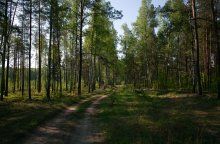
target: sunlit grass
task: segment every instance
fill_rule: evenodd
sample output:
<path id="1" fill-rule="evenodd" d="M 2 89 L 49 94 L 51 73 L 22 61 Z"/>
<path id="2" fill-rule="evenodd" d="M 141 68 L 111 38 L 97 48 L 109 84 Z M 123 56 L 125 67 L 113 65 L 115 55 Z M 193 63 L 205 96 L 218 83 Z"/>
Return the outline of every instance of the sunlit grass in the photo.
<path id="1" fill-rule="evenodd" d="M 190 95 L 184 96 L 182 94 L 166 93 L 166 96 L 154 95 L 142 94 L 144 95 L 137 94 L 130 92 L 124 91 L 117 94 L 117 102 L 115 102 L 114 106 L 111 106 L 111 98 L 108 98 L 102 102 L 98 115 L 100 126 L 106 133 L 106 141 L 103 143 L 118 144 L 143 144 L 156 144 L 172 143 L 177 144 L 200 144 L 204 143 L 215 144 L 220 143 L 219 134 L 220 136 L 220 112 L 219 110 L 220 102 L 215 99 L 192 97 Z"/>

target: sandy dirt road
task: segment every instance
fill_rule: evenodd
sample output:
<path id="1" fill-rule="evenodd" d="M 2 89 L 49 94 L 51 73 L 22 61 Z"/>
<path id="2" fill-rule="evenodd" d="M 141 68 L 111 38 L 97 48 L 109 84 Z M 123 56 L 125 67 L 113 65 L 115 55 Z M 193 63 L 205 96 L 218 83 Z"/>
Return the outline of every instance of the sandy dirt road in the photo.
<path id="1" fill-rule="evenodd" d="M 100 132 L 98 128 L 96 126 L 96 120 L 95 115 L 97 110 L 96 107 L 100 102 L 100 101 L 106 97 L 105 95 L 101 95 L 99 96 L 94 96 L 90 99 L 87 99 L 83 100 L 77 104 L 74 105 L 69 107 L 55 118 L 38 127 L 28 138 L 24 143 L 25 144 L 82 144 L 97 143 L 101 143 L 104 139 L 104 134 Z M 75 113 L 80 106 L 82 104 L 89 101 L 91 101 L 91 106 L 87 107 L 81 119 L 76 121 L 69 119 L 70 116 Z"/>

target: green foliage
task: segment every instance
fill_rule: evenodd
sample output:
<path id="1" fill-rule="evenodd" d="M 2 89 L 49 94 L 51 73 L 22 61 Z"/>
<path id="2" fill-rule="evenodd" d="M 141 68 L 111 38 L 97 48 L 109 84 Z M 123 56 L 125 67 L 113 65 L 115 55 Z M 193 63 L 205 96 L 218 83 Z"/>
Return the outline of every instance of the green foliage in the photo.
<path id="1" fill-rule="evenodd" d="M 151 87 L 153 82 L 153 81 L 157 80 L 155 78 L 156 70 L 155 65 L 159 64 L 158 63 L 157 61 L 158 51 L 156 43 L 157 43 L 156 36 L 154 28 L 157 26 L 156 13 L 156 8 L 152 5 L 150 0 L 142 0 L 142 4 L 139 11 L 139 14 L 136 21 L 133 25 L 133 29 L 131 31 L 125 23 L 122 27 L 124 31 L 124 35 L 122 38 L 121 42 L 124 54 L 125 54 L 124 62 L 126 66 L 125 76 L 125 83 L 128 84 L 134 84 L 134 87 Z"/>
<path id="2" fill-rule="evenodd" d="M 110 105 L 112 108 L 117 101 L 118 99 L 118 94 L 116 92 L 112 92 L 109 96 L 109 97 L 111 101 Z"/>
<path id="3" fill-rule="evenodd" d="M 117 45 L 117 33 L 115 29 L 111 20 L 111 17 L 115 14 L 114 10 L 113 12 L 106 7 L 109 7 L 109 3 L 105 1 L 101 0 L 102 1 L 95 1 L 91 9 L 91 16 L 88 22 L 88 27 L 86 30 L 85 40 L 84 45 L 84 50 L 86 54 L 86 58 L 87 63 L 84 65 L 88 72 L 87 71 L 88 74 L 84 76 L 84 80 L 88 82 L 88 87 L 92 87 L 93 91 L 95 88 L 95 84 L 97 80 L 96 76 L 97 77 L 101 77 L 99 81 L 99 85 L 111 85 L 113 86 L 117 81 L 120 78 L 116 77 L 116 75 L 120 71 L 118 66 L 120 62 L 118 61 L 117 50 L 116 51 Z M 96 68 L 99 67 L 98 69 Z"/>

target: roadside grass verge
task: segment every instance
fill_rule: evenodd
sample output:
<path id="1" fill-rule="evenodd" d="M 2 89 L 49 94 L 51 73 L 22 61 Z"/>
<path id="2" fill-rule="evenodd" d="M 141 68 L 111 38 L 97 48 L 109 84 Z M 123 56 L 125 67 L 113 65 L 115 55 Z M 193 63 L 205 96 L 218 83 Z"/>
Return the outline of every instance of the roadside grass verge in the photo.
<path id="1" fill-rule="evenodd" d="M 117 93 L 117 99 L 112 106 L 112 97 L 111 95 L 100 104 L 98 113 L 97 115 L 100 129 L 102 129 L 105 134 L 106 140 L 102 143 L 109 144 L 184 144 L 215 144 L 220 143 L 220 101 L 212 98 L 208 98 L 204 97 L 202 98 L 187 96 L 189 97 L 183 97 L 179 93 L 177 97 L 170 93 L 171 97 L 167 96 L 161 97 L 157 95 L 140 94 L 124 91 Z"/>

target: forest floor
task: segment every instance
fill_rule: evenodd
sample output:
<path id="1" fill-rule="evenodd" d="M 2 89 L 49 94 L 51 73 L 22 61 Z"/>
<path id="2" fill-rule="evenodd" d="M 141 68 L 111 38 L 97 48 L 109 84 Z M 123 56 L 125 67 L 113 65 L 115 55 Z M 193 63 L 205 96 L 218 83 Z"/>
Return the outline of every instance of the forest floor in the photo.
<path id="1" fill-rule="evenodd" d="M 105 134 L 105 141 L 102 143 L 109 144 L 159 144 L 220 144 L 220 102 L 217 98 L 208 96 L 200 97 L 196 97 L 195 95 L 188 93 L 182 93 L 168 92 L 166 93 L 158 91 L 150 91 L 142 93 L 136 93 L 127 89 L 126 90 L 110 95 L 109 97 L 102 101 L 98 108 L 97 117 L 99 126 Z"/>
<path id="2" fill-rule="evenodd" d="M 101 90 L 88 95 L 80 96 L 82 97 L 74 96 L 53 97 L 52 101 L 48 101 L 42 96 L 33 96 L 33 100 L 28 100 L 23 98 L 16 95 L 15 94 L 5 98 L 4 102 L 0 102 L 0 144 L 21 144 L 25 143 L 29 144 L 36 143 L 68 143 L 71 141 L 69 133 L 71 137 L 74 136 L 72 131 L 76 129 L 77 130 L 78 125 L 80 125 L 79 121 L 84 120 L 85 122 L 88 117 L 90 122 L 90 118 L 95 112 L 95 108 L 99 101 L 102 97 L 102 95 L 105 95 L 109 92 Z M 93 126 L 90 123 L 89 126 Z"/>
<path id="3" fill-rule="evenodd" d="M 84 144 L 92 143 L 115 144 L 166 144 L 220 144 L 220 101 L 213 97 L 196 97 L 192 94 L 188 93 L 162 92 L 161 91 L 135 92 L 126 89 L 118 92 L 114 92 L 107 97 L 105 93 L 99 94 L 94 94 L 89 97 L 80 98 L 74 97 L 75 98 L 64 97 L 63 101 L 68 102 L 68 105 L 60 104 L 55 99 L 52 103 L 48 103 L 37 101 L 30 101 L 6 103 L 0 103 L 0 144 L 18 144 L 22 143 L 27 144 Z"/>

